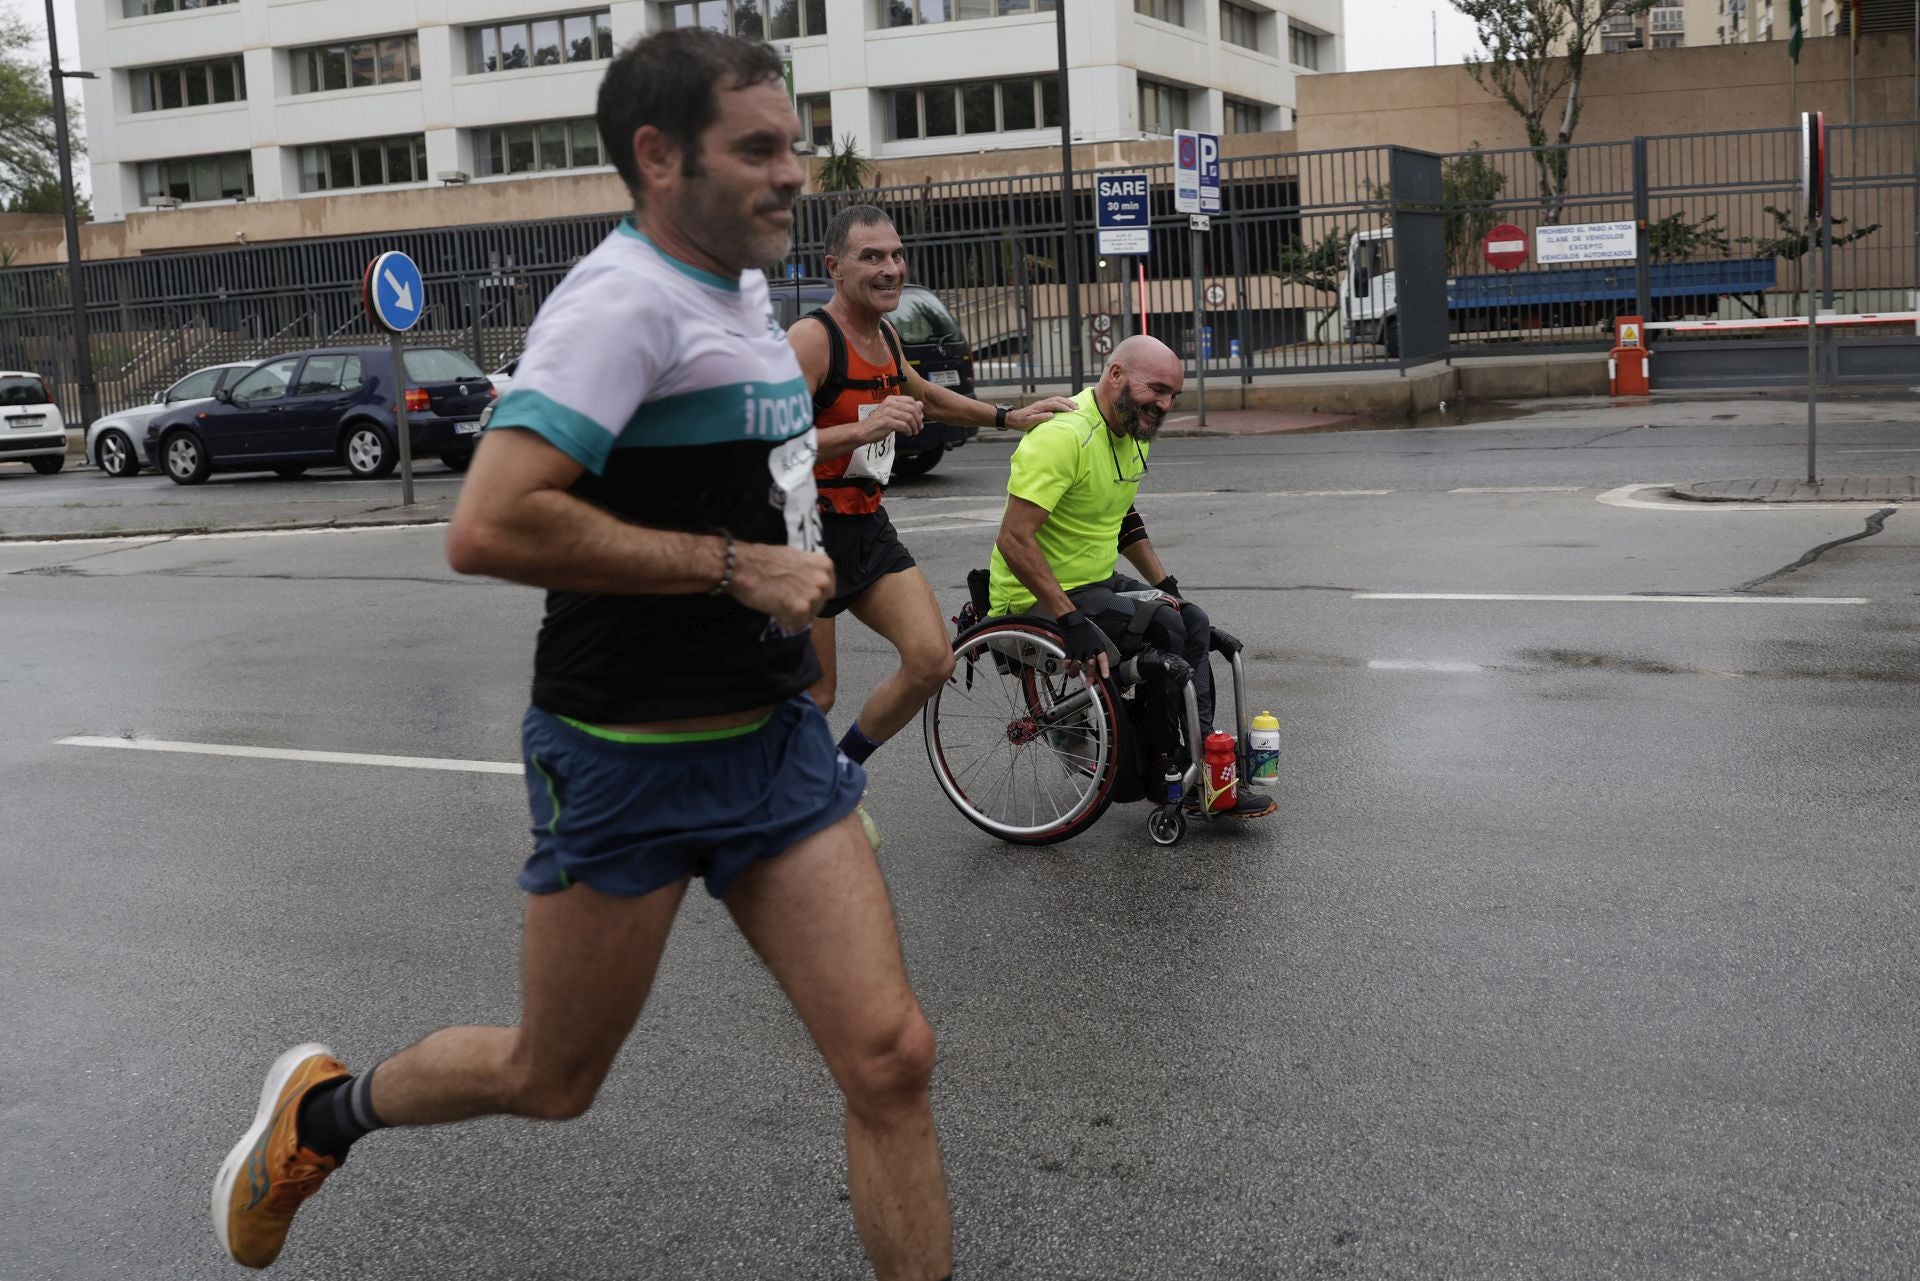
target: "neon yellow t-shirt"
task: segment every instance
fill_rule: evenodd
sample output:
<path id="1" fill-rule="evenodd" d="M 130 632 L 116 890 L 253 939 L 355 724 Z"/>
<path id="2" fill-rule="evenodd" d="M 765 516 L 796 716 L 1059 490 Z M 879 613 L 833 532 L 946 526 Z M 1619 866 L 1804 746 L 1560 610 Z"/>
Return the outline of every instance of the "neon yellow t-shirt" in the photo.
<path id="1" fill-rule="evenodd" d="M 1028 501 L 1050 512 L 1035 538 L 1063 591 L 1106 580 L 1115 572 L 1119 528 L 1135 497 L 1145 466 L 1148 443 L 1115 436 L 1105 423 L 1090 388 L 1073 398 L 1081 406 L 1077 412 L 1057 415 L 1026 433 L 1012 456 L 1008 495 Z M 1018 580 L 996 546 L 990 565 L 990 611 L 995 615 L 1028 611 L 1035 605 L 1035 596 Z"/>

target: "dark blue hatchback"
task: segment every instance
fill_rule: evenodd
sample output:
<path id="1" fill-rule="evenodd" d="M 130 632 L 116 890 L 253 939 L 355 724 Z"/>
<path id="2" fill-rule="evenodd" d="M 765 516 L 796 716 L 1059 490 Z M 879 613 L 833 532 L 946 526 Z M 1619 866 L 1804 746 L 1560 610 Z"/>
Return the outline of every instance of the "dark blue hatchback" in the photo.
<path id="1" fill-rule="evenodd" d="M 148 428 L 143 448 L 149 463 L 180 485 L 201 484 L 212 472 L 267 471 L 292 477 L 312 466 L 343 465 L 357 478 L 378 478 L 390 474 L 397 464 L 395 400 L 404 396 L 413 457 L 436 456 L 454 471 L 464 471 L 473 456 L 481 415 L 496 394 L 485 374 L 464 353 L 440 347 L 404 350 L 405 380 L 395 377 L 391 350 L 386 345 L 319 349 L 272 358 L 228 383 L 213 400 L 156 417 Z"/>

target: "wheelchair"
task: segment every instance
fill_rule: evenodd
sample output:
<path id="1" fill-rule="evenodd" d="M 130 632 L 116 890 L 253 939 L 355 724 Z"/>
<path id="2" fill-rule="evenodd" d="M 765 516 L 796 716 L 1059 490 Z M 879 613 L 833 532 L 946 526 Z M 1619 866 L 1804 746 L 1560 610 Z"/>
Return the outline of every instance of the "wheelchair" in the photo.
<path id="1" fill-rule="evenodd" d="M 1155 844 L 1174 847 L 1187 833 L 1186 803 L 1198 798 L 1202 820 L 1210 821 L 1198 709 L 1189 666 L 1180 655 L 1161 652 L 1135 634 L 1120 642 L 1121 659 L 1106 678 L 1091 670 L 1069 675 L 1060 630 L 1051 619 L 1032 614 L 987 616 L 983 570 L 968 576 L 973 599 L 956 619 L 955 673 L 923 709 L 923 733 L 931 767 L 948 799 L 974 825 L 1008 843 L 1038 846 L 1065 841 L 1092 826 L 1113 804 L 1155 799 L 1146 827 Z M 1177 681 L 1183 693 L 1184 757 L 1177 782 L 1159 776 L 1146 746 L 1151 682 Z M 1238 780 L 1249 781 L 1251 758 L 1241 641 L 1215 626 L 1211 650 L 1226 660 L 1232 671 Z"/>

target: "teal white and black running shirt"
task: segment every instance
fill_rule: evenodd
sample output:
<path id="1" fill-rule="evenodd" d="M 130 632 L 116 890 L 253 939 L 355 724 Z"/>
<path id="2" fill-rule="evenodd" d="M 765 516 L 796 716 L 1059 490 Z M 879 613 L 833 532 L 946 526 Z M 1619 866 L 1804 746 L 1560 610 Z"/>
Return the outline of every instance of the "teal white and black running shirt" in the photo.
<path id="1" fill-rule="evenodd" d="M 728 279 L 679 262 L 656 247 L 627 220 L 575 267 L 538 312 L 508 394 L 496 404 L 489 428 L 531 430 L 587 468 L 571 493 L 635 525 L 707 533 L 725 529 L 741 540 L 819 548 L 819 520 L 812 468 L 817 454 L 810 396 L 786 336 L 773 317 L 765 276 L 756 269 Z M 808 634 L 788 636 L 769 618 L 722 595 L 602 595 L 551 591 L 536 653 L 532 702 L 547 712 L 596 723 L 640 723 L 718 714 L 777 703 L 808 688 L 820 673 Z"/>

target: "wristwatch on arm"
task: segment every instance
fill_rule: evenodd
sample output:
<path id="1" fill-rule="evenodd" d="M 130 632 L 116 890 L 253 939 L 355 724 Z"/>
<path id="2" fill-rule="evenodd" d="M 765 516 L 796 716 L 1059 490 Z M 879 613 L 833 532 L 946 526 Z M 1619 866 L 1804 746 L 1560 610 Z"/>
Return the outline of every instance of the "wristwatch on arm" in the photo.
<path id="1" fill-rule="evenodd" d="M 999 430 L 1005 430 L 1007 426 L 1007 417 L 1011 407 L 1005 404 L 997 404 L 995 408 L 995 428 Z"/>

